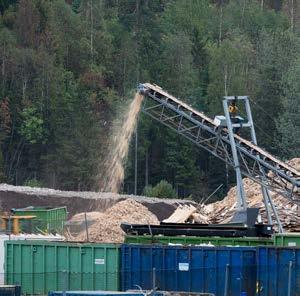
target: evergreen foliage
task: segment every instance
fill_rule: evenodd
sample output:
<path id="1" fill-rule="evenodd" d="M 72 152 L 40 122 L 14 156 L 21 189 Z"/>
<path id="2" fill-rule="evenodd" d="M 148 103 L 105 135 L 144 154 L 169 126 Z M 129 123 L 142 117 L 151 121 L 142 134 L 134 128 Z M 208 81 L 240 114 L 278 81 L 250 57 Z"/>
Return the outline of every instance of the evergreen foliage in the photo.
<path id="1" fill-rule="evenodd" d="M 145 196 L 163 198 L 176 198 L 177 196 L 176 191 L 173 189 L 171 184 L 164 180 L 161 180 L 160 182 L 153 187 L 150 185 L 146 186 L 144 189 L 143 193 Z"/>
<path id="2" fill-rule="evenodd" d="M 0 181 L 18 185 L 27 184 L 42 184 L 48 187 L 71 190 L 97 190 L 97 176 L 105 155 L 109 136 L 112 132 L 113 122 L 130 98 L 138 82 L 154 82 L 198 109 L 207 113 L 212 117 L 222 112 L 221 99 L 223 95 L 249 95 L 251 99 L 259 144 L 267 150 L 284 159 L 300 156 L 300 144 L 299 35 L 299 7 L 292 1 L 285 1 L 280 6 L 276 0 L 261 1 L 237 0 L 220 1 L 212 0 L 118 0 L 51 0 L 1 0 L 0 5 Z M 138 193 L 142 193 L 145 187 L 156 184 L 149 192 L 162 188 L 162 195 L 187 197 L 192 195 L 195 200 L 200 200 L 223 182 L 225 191 L 234 181 L 234 174 L 222 163 L 169 130 L 141 114 L 138 125 Z M 129 193 L 134 192 L 134 146 L 131 142 L 123 191 Z"/>

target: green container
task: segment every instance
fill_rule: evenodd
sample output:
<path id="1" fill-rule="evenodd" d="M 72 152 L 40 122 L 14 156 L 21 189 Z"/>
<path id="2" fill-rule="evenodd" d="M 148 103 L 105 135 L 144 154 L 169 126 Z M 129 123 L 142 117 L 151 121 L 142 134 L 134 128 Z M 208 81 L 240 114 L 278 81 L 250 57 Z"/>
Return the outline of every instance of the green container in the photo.
<path id="1" fill-rule="evenodd" d="M 273 239 L 269 238 L 247 237 L 235 238 L 213 237 L 205 237 L 183 236 L 125 236 L 125 243 L 144 244 L 173 244 L 192 245 L 207 244 L 211 244 L 215 246 L 251 246 L 274 245 Z"/>
<path id="2" fill-rule="evenodd" d="M 21 230 L 25 232 L 29 232 L 30 231 L 34 233 L 40 232 L 51 233 L 58 233 L 62 234 L 67 217 L 67 208 L 65 207 L 52 208 L 48 207 L 29 207 L 27 208 L 19 209 L 15 209 L 15 215 L 20 216 L 37 216 L 31 221 L 24 221 L 21 225 Z"/>
<path id="3" fill-rule="evenodd" d="M 5 284 L 11 285 L 18 284 L 22 286 L 22 293 L 26 294 L 41 295 L 45 295 L 51 290 L 110 290 L 115 291 L 119 290 L 119 266 L 120 256 L 119 245 L 113 244 L 79 243 L 52 242 L 40 241 L 5 241 Z"/>
<path id="4" fill-rule="evenodd" d="M 300 233 L 284 233 L 282 234 L 275 234 L 274 237 L 274 244 L 277 246 L 281 246 L 296 247 L 300 247 Z"/>

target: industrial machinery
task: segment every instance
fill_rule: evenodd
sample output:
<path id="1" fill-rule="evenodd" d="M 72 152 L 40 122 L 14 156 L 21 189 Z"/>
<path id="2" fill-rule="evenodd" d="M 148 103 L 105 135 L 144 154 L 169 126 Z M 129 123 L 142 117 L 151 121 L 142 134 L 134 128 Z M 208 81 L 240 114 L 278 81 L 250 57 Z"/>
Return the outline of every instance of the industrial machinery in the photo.
<path id="1" fill-rule="evenodd" d="M 180 235 L 189 236 L 193 236 L 234 237 L 270 237 L 273 233 L 273 229 L 271 225 L 257 224 L 222 224 L 197 224 L 175 223 L 163 223 L 163 222 L 159 225 L 146 225 L 135 224 L 121 223 L 121 227 L 124 232 L 131 235 L 149 235 L 153 236 L 157 235 L 174 236 Z"/>
<path id="2" fill-rule="evenodd" d="M 237 202 L 239 213 L 236 215 L 234 223 L 238 223 L 241 215 L 245 214 L 242 220 L 247 221 L 247 205 L 242 180 L 242 175 L 258 183 L 262 186 L 262 191 L 268 218 L 268 223 L 272 225 L 271 212 L 272 210 L 279 226 L 279 232 L 284 232 L 268 190 L 278 193 L 294 203 L 300 204 L 300 172 L 273 156 L 258 146 L 248 97 L 247 96 L 229 97 L 223 97 L 223 107 L 225 116 L 218 116 L 213 120 L 180 100 L 171 95 L 158 86 L 150 83 L 139 84 L 138 90 L 144 97 L 142 111 L 149 116 L 175 131 L 192 142 L 199 147 L 204 149 L 234 168 L 236 173 L 237 187 Z M 237 117 L 235 106 L 237 102 L 241 102 L 245 104 L 247 118 Z M 251 141 L 242 138 L 237 132 L 242 127 L 250 128 L 251 134 Z M 231 120 L 233 116 L 238 120 Z M 128 226 L 123 228 L 129 229 Z"/>

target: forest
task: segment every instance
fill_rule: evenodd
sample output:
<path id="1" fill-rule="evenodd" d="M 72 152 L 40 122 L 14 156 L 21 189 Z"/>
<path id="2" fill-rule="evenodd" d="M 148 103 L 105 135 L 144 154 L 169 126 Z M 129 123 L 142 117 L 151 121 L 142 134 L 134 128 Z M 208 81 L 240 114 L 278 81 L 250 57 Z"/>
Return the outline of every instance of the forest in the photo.
<path id="1" fill-rule="evenodd" d="M 0 183 L 46 187 L 64 190 L 99 190 L 99 175 L 107 150 L 109 138 L 113 135 L 116 123 L 132 100 L 139 82 L 151 82 L 157 84 L 197 109 L 213 117 L 218 114 L 223 114 L 221 100 L 224 95 L 248 95 L 250 99 L 259 145 L 284 161 L 300 155 L 300 3 L 295 0 L 66 0 L 0 0 Z M 223 183 L 219 196 L 223 196 L 235 181 L 233 171 L 217 159 L 141 113 L 138 120 L 136 133 L 131 142 L 126 164 L 126 172 L 122 192 L 142 194 L 148 185 L 154 186 L 163 179 L 170 183 L 179 197 L 201 199 Z M 135 158 L 137 162 L 137 187 L 135 192 Z"/>

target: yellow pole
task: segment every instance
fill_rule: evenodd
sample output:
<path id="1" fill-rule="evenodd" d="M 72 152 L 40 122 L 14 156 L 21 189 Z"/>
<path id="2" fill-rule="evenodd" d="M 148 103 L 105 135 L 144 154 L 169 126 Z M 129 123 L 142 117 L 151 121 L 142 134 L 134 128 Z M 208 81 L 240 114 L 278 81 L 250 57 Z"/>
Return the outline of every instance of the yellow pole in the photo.
<path id="1" fill-rule="evenodd" d="M 13 217 L 13 234 L 19 234 L 20 231 L 19 226 L 19 219 L 17 217 Z"/>

